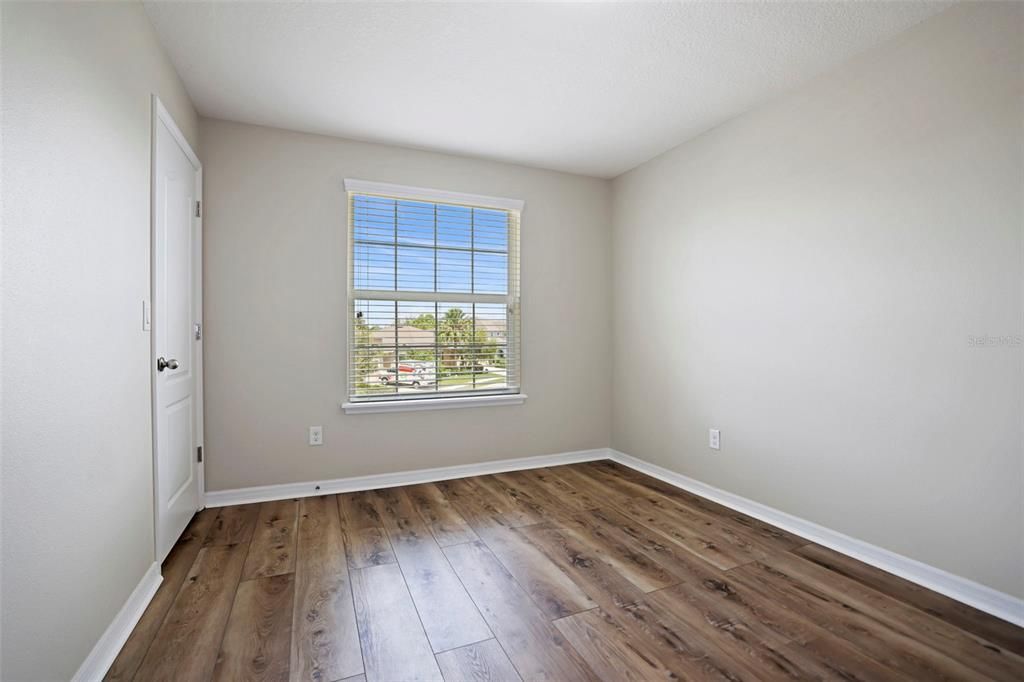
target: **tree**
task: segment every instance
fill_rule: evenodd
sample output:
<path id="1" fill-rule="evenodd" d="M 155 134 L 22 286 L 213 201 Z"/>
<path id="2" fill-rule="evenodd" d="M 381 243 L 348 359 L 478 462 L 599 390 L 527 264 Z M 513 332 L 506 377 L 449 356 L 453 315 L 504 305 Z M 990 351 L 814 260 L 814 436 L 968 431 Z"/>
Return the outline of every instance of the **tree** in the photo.
<path id="1" fill-rule="evenodd" d="M 423 313 L 418 316 L 407 321 L 406 324 L 423 330 L 435 330 L 436 324 L 436 319 L 433 313 Z"/>
<path id="2" fill-rule="evenodd" d="M 452 367 L 460 367 L 464 364 L 469 344 L 472 338 L 473 327 L 471 318 L 466 317 L 465 312 L 458 308 L 450 308 L 437 324 L 437 343 L 442 348 L 440 361 L 443 366 Z"/>
<path id="3" fill-rule="evenodd" d="M 476 364 L 487 366 L 496 364 L 498 356 L 497 344 L 494 340 L 490 339 L 486 330 L 477 328 L 475 333 L 474 342 Z"/>

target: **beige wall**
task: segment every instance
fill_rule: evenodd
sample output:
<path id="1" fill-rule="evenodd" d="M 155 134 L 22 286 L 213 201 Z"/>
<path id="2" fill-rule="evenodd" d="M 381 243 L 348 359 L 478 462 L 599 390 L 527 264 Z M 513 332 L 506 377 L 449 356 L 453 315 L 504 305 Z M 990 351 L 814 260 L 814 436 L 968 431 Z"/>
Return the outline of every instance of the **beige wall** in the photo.
<path id="1" fill-rule="evenodd" d="M 154 560 L 151 468 L 149 336 L 141 327 L 141 302 L 149 296 L 150 93 L 157 92 L 192 142 L 197 142 L 197 117 L 140 6 L 133 4 L 2 3 L 3 128 L 3 426 L 2 537 L 2 680 L 66 680 L 75 672 Z"/>
<path id="2" fill-rule="evenodd" d="M 1018 596 L 1024 596 L 1024 506 L 1022 502 L 1022 438 L 1024 346 L 971 347 L 969 336 L 1024 336 L 1022 325 L 1022 141 L 1022 21 L 1024 5 L 1003 4 L 956 7 L 783 98 L 719 127 L 614 180 L 614 448 Z M 721 428 L 722 451 L 708 449 L 708 428 Z"/>
<path id="3" fill-rule="evenodd" d="M 205 374 L 207 478 L 209 490 L 384 473 L 608 446 L 609 441 L 610 373 L 610 207 L 609 182 L 529 168 L 221 121 L 201 120 L 205 178 Z M 346 197 L 342 183 L 346 177 L 525 199 L 522 227 L 523 391 L 530 396 L 525 405 L 406 413 L 344 415 L 346 251 Z M 305 442 L 309 425 L 323 425 L 325 446 L 309 447 Z"/>

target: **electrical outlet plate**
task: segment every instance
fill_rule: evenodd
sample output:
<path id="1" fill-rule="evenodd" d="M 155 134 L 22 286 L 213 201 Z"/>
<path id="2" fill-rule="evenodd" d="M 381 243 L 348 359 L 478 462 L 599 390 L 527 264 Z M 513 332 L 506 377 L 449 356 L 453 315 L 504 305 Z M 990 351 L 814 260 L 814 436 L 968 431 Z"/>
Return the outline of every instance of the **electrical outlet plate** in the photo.
<path id="1" fill-rule="evenodd" d="M 717 429 L 709 429 L 709 446 L 711 449 L 718 450 L 720 449 L 720 431 Z"/>
<path id="2" fill-rule="evenodd" d="M 323 431 L 322 426 L 310 426 L 308 433 L 308 442 L 310 446 L 319 446 L 323 444 Z"/>

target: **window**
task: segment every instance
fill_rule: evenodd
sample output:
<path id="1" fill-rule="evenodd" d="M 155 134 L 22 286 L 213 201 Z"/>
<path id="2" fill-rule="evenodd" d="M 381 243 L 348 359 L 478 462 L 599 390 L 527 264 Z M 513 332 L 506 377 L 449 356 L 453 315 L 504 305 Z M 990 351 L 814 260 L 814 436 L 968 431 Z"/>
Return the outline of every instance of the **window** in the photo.
<path id="1" fill-rule="evenodd" d="M 519 221 L 522 201 L 347 180 L 349 211 L 349 311 L 348 396 L 345 411 L 381 411 L 385 409 L 417 409 L 446 399 L 445 407 L 522 401 L 520 388 Z"/>

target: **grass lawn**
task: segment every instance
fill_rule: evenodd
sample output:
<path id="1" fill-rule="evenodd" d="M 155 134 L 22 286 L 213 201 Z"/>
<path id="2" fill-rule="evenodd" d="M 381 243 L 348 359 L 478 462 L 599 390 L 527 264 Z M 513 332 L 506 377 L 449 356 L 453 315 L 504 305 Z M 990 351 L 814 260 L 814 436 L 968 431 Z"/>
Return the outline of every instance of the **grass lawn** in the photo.
<path id="1" fill-rule="evenodd" d="M 448 386 L 473 383 L 473 373 L 461 373 L 460 374 L 448 375 L 442 377 L 439 381 L 439 386 Z M 503 382 L 506 377 L 500 374 L 492 372 L 476 373 L 476 386 Z"/>

